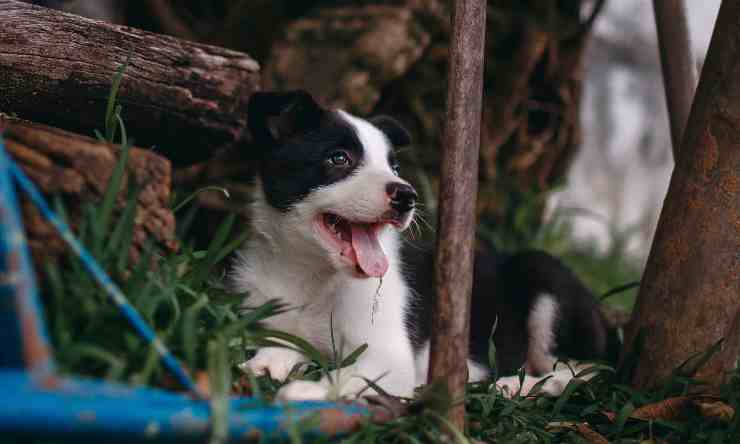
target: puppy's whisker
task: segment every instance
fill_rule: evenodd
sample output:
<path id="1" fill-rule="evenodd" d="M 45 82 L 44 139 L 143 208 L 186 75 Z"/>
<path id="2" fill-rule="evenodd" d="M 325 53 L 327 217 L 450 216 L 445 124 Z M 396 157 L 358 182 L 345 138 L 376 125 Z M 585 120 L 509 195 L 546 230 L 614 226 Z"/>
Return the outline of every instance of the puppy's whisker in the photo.
<path id="1" fill-rule="evenodd" d="M 435 231 L 434 227 L 430 224 L 426 218 L 423 213 L 419 212 L 418 214 L 417 212 L 414 219 L 418 222 L 416 223 L 420 222 L 423 223 L 430 232 L 434 233 Z"/>

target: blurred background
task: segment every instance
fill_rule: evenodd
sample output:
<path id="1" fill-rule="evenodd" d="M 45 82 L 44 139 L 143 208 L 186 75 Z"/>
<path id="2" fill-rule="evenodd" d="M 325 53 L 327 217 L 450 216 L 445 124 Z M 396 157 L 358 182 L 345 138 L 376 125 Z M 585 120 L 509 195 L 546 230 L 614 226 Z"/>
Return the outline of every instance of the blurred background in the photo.
<path id="1" fill-rule="evenodd" d="M 507 252 L 537 246 L 564 258 L 598 294 L 640 278 L 673 166 L 652 6 L 648 0 L 580 0 L 544 1 L 489 0 L 479 205 L 481 243 Z M 449 35 L 449 2 L 442 0 L 385 0 L 381 1 L 295 0 L 134 1 L 104 0 L 46 1 L 33 2 L 99 19 L 247 52 L 260 63 L 263 89 L 307 89 L 327 103 L 361 115 L 384 113 L 398 117 L 412 132 L 416 144 L 402 154 L 405 172 L 424 193 L 426 218 L 433 225 L 439 147 L 446 94 L 446 66 Z M 177 186 L 192 189 L 215 182 L 228 188 L 234 197 L 227 202 L 218 192 L 199 196 L 201 209 L 217 219 L 223 211 L 244 211 L 238 196 L 247 196 L 247 177 L 220 166 L 217 158 L 204 167 L 174 172 Z M 710 39 L 720 0 L 686 1 L 694 55 L 699 71 Z M 635 290 L 614 300 L 629 309 Z"/>

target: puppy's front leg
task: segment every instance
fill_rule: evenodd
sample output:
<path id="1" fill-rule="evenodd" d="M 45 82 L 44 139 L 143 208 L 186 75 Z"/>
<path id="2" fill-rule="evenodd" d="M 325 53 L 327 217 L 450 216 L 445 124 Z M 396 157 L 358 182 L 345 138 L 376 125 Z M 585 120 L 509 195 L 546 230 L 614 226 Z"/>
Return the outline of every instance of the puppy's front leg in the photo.
<path id="1" fill-rule="evenodd" d="M 239 365 L 242 370 L 248 370 L 258 376 L 269 374 L 272 379 L 280 381 L 285 381 L 294 367 L 298 364 L 308 362 L 308 359 L 301 353 L 290 348 L 276 347 L 265 347 L 258 350 L 255 356 L 249 360 Z"/>
<path id="2" fill-rule="evenodd" d="M 412 396 L 415 385 L 413 358 L 410 349 L 407 354 L 389 350 L 385 352 L 376 350 L 373 354 L 369 348 L 358 360 L 354 365 L 332 371 L 318 382 L 306 381 L 294 381 L 281 388 L 277 395 L 277 399 L 284 400 L 318 400 L 344 398 L 354 398 L 361 394 L 366 395 L 377 393 L 367 384 L 368 380 L 376 384 L 385 391 L 393 395 L 408 397 Z"/>

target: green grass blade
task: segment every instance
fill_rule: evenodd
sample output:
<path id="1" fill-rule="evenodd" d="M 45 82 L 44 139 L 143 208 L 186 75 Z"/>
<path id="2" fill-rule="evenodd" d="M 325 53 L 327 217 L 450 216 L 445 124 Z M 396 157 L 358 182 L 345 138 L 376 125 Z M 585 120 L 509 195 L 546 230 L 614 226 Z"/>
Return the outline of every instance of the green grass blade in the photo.
<path id="1" fill-rule="evenodd" d="M 112 144 L 115 133 L 116 119 L 117 114 L 116 110 L 117 106 L 117 96 L 125 71 L 130 63 L 131 59 L 131 54 L 129 54 L 125 63 L 118 68 L 112 78 L 111 87 L 108 98 L 106 107 L 105 122 L 106 140 Z"/>

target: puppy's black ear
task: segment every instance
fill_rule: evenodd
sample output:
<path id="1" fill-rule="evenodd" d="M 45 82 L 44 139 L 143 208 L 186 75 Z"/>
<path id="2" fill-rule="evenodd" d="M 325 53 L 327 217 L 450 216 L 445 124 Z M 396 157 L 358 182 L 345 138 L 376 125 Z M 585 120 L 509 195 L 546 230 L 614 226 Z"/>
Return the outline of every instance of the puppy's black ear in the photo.
<path id="1" fill-rule="evenodd" d="M 257 92 L 252 95 L 248 104 L 248 126 L 256 142 L 269 145 L 282 143 L 289 139 L 319 126 L 326 111 L 318 104 L 308 92 L 299 90 L 286 92 Z"/>
<path id="2" fill-rule="evenodd" d="M 385 115 L 381 115 L 371 118 L 369 121 L 383 132 L 389 140 L 394 146 L 401 147 L 409 145 L 411 142 L 411 137 L 408 131 L 396 120 L 391 117 Z"/>

